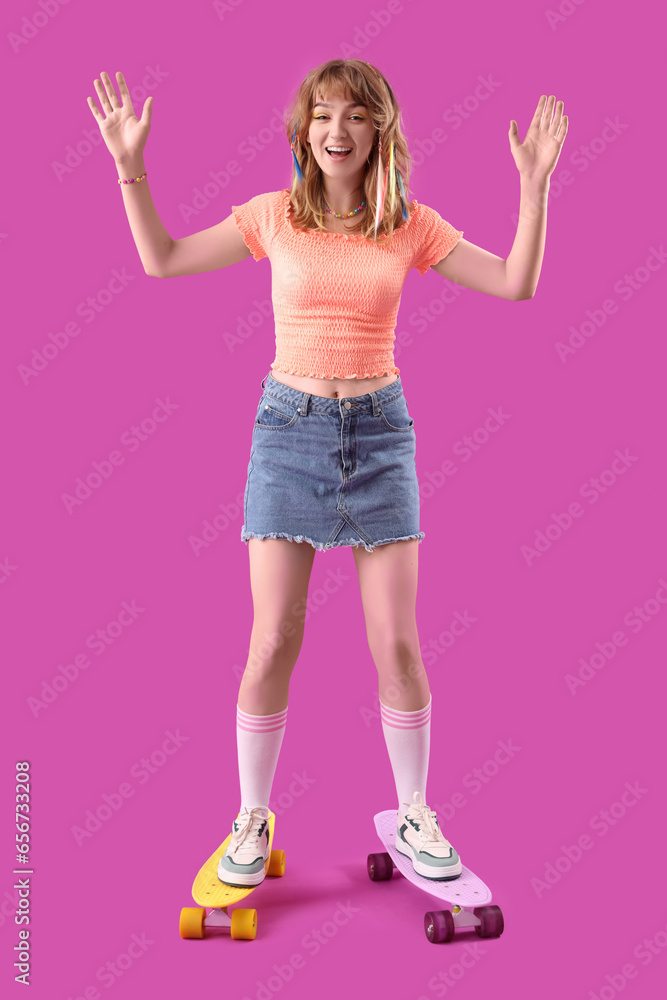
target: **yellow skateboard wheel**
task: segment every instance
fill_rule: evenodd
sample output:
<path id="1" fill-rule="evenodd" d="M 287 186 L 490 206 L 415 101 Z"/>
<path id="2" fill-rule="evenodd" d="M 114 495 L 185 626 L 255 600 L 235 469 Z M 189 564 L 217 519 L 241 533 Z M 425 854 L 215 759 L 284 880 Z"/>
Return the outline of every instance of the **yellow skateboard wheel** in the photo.
<path id="1" fill-rule="evenodd" d="M 285 851 L 283 850 L 272 849 L 270 854 L 269 865 L 266 874 L 269 876 L 283 876 L 285 872 Z"/>
<path id="2" fill-rule="evenodd" d="M 179 928 L 180 936 L 185 939 L 204 938 L 205 931 L 204 922 L 206 915 L 206 908 L 192 907 L 182 908 L 180 917 Z"/>
<path id="3" fill-rule="evenodd" d="M 256 909 L 235 908 L 231 914 L 231 935 L 232 939 L 236 939 L 255 940 L 257 929 L 257 913 Z"/>

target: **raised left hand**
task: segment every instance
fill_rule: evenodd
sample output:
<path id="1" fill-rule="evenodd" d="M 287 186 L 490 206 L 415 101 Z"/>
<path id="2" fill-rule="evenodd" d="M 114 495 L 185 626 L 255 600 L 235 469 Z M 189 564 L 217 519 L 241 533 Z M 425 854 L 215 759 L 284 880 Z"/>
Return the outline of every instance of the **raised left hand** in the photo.
<path id="1" fill-rule="evenodd" d="M 511 151 L 520 174 L 529 178 L 544 179 L 548 178 L 555 168 L 568 128 L 568 116 L 563 114 L 564 101 L 555 101 L 555 96 L 542 95 L 539 100 L 532 120 L 523 142 L 519 140 L 517 123 L 513 119 L 510 124 L 509 137 Z"/>

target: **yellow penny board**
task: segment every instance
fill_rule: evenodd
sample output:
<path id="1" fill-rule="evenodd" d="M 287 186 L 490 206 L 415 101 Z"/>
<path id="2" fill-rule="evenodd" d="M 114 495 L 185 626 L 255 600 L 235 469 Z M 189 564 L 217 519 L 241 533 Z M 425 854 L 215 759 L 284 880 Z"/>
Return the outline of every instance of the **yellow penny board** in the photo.
<path id="1" fill-rule="evenodd" d="M 230 886 L 220 881 L 217 874 L 219 860 L 229 844 L 232 834 L 230 833 L 224 841 L 203 865 L 195 878 L 192 889 L 192 895 L 195 902 L 201 906 L 212 908 L 218 908 L 230 906 L 243 899 L 253 891 L 257 886 L 240 887 Z M 269 810 L 269 853 L 265 865 L 265 872 L 269 868 L 275 823 L 275 814 Z"/>

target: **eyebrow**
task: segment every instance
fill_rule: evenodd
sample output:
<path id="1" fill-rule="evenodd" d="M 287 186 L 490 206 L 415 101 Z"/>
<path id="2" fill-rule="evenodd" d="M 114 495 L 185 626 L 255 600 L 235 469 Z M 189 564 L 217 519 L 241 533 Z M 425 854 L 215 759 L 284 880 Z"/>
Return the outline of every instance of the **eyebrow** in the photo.
<path id="1" fill-rule="evenodd" d="M 316 107 L 333 107 L 334 105 L 324 102 L 319 102 L 313 106 Z M 365 107 L 365 105 L 358 103 L 351 102 L 343 106 L 348 107 Z"/>

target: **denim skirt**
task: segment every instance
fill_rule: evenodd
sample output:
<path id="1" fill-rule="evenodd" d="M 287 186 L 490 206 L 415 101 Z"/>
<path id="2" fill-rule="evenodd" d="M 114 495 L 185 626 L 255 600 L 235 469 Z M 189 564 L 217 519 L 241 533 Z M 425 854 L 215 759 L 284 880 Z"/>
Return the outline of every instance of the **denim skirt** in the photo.
<path id="1" fill-rule="evenodd" d="M 255 418 L 244 498 L 244 520 L 240 539 L 247 544 L 250 538 L 283 538 L 297 543 L 307 542 L 317 550 L 364 545 L 367 551 L 394 541 L 425 538 L 425 533 L 419 530 L 420 500 L 415 458 L 416 448 L 414 422 L 409 413 L 400 378 L 378 390 L 362 395 L 335 399 L 308 393 L 281 383 L 269 372 L 264 379 Z"/>

